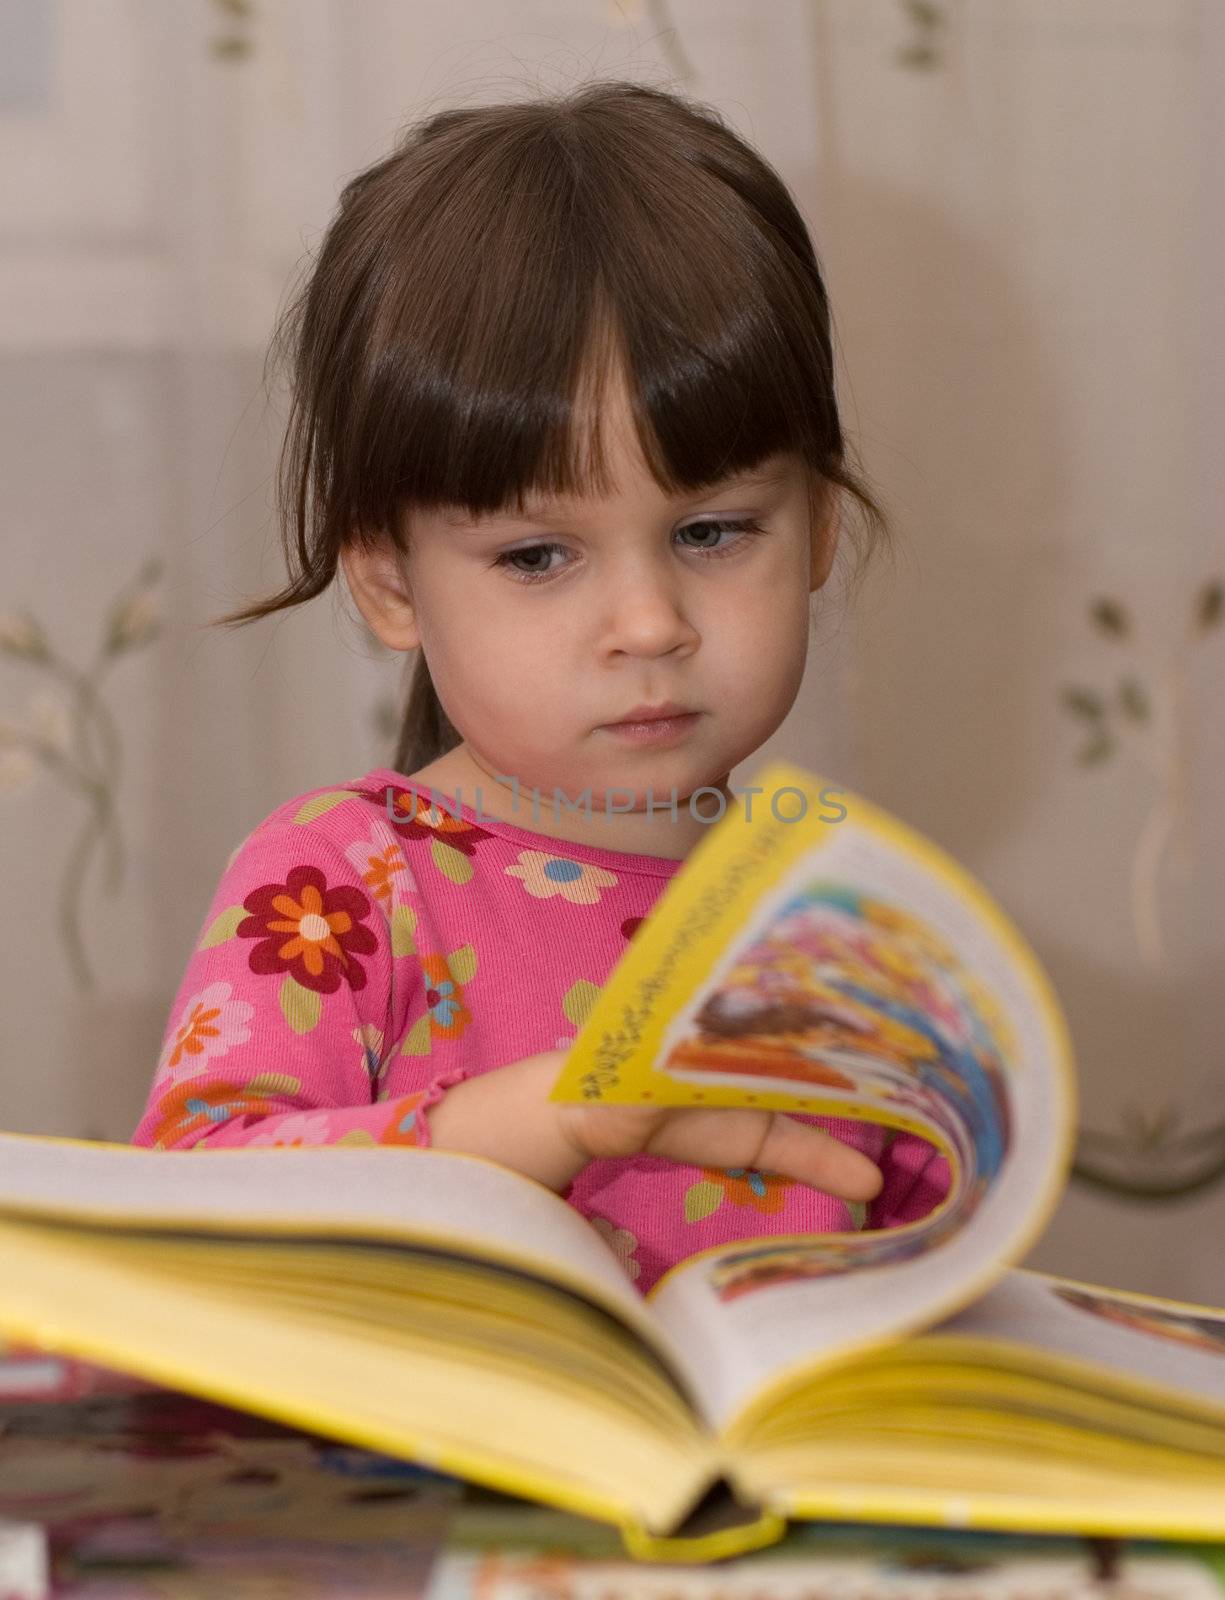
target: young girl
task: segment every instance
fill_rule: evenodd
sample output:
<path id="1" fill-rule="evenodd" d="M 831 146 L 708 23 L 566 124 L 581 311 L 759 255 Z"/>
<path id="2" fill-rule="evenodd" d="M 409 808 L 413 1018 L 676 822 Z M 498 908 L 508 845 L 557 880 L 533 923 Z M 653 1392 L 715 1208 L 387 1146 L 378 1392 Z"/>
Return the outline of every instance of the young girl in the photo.
<path id="1" fill-rule="evenodd" d="M 924 1140 L 846 1119 L 755 1110 L 554 1105 L 546 1095 L 596 993 L 705 826 L 736 801 L 728 778 L 781 724 L 802 684 L 813 595 L 830 574 L 847 493 L 882 535 L 885 519 L 848 463 L 835 397 L 828 301 L 811 241 L 787 187 L 716 113 L 656 88 L 602 80 L 563 97 L 434 114 L 345 187 L 309 280 L 276 334 L 292 347 L 293 401 L 279 474 L 292 583 L 277 596 L 217 620 L 240 624 L 318 596 L 339 570 L 372 631 L 391 649 L 418 653 L 395 765 L 285 801 L 231 855 L 187 966 L 134 1143 L 168 1149 L 345 1144 L 450 1148 L 497 1160 L 555 1189 L 604 1235 L 642 1291 L 679 1260 L 729 1238 L 854 1228 L 849 1204 L 867 1205 L 866 1225 L 883 1228 L 924 1216 L 948 1189 L 947 1165 Z"/>

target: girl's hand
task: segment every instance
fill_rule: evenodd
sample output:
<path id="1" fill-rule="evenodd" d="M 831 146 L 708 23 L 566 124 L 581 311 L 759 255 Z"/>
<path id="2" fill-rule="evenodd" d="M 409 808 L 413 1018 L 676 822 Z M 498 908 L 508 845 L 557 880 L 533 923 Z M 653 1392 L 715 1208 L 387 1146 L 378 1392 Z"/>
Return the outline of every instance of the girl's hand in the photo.
<path id="1" fill-rule="evenodd" d="M 877 1166 L 864 1155 L 829 1134 L 782 1113 L 748 1108 L 714 1108 L 563 1104 L 547 1099 L 568 1052 L 551 1049 L 452 1086 L 429 1113 L 432 1146 L 483 1155 L 522 1172 L 560 1193 L 590 1160 L 644 1153 L 698 1166 L 756 1168 L 805 1183 L 849 1201 L 868 1201 L 879 1193 L 884 1180 Z"/>
<path id="2" fill-rule="evenodd" d="M 556 1106 L 564 1136 L 588 1159 L 626 1156 L 639 1153 L 661 1156 L 681 1163 L 716 1168 L 756 1169 L 800 1181 L 848 1201 L 870 1201 L 880 1193 L 884 1181 L 879 1168 L 868 1157 L 827 1132 L 803 1123 L 782 1112 L 736 1107 L 652 1107 L 620 1104 L 610 1105 L 560 1104 Z"/>

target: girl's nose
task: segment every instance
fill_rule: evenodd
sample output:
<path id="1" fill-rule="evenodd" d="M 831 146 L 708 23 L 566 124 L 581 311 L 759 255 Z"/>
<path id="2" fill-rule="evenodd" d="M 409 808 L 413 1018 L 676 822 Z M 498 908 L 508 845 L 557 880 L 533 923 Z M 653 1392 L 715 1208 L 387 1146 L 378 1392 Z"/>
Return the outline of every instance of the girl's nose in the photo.
<path id="1" fill-rule="evenodd" d="M 605 596 L 604 646 L 606 650 L 639 655 L 661 655 L 683 647 L 694 648 L 700 637 L 686 606 L 683 588 L 674 575 L 639 567 L 610 586 Z"/>

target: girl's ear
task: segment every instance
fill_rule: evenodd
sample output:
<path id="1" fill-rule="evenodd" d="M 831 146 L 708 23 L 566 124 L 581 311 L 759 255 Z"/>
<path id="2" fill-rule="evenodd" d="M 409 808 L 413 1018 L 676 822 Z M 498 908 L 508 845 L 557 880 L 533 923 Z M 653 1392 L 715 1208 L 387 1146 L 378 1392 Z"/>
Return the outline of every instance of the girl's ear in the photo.
<path id="1" fill-rule="evenodd" d="M 828 579 L 836 552 L 839 535 L 839 500 L 831 495 L 825 515 L 813 522 L 811 537 L 810 592 L 814 592 L 822 587 Z"/>
<path id="2" fill-rule="evenodd" d="M 345 545 L 339 558 L 351 593 L 370 629 L 385 646 L 393 650 L 404 651 L 417 648 L 421 642 L 412 597 L 403 569 L 401 553 L 384 540 L 372 547 L 359 543 Z"/>

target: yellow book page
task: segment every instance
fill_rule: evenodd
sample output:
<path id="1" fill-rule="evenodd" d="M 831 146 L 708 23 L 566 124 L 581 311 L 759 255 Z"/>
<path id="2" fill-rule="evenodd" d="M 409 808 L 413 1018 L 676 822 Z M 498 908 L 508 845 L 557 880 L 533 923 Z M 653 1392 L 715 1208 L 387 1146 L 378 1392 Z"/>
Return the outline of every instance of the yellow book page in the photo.
<path id="1" fill-rule="evenodd" d="M 548 1187 L 483 1157 L 445 1150 L 342 1147 L 158 1151 L 120 1144 L 0 1132 L 0 1216 L 39 1218 L 125 1228 L 158 1227 L 187 1236 L 196 1232 L 263 1238 L 307 1236 L 422 1245 L 534 1274 L 572 1290 L 621 1320 L 680 1374 L 686 1361 L 671 1345 L 612 1251 L 585 1219 Z"/>
<path id="2" fill-rule="evenodd" d="M 512 1352 L 499 1347 L 498 1313 L 482 1324 L 469 1294 L 465 1317 L 436 1326 L 437 1301 L 412 1316 L 412 1260 L 393 1294 L 387 1260 L 375 1262 L 367 1285 L 354 1261 L 360 1246 L 309 1247 L 226 1240 L 166 1241 L 0 1220 L 0 1335 L 136 1373 L 143 1377 L 585 1514 L 663 1534 L 686 1512 L 718 1467 L 715 1453 L 659 1379 L 654 1409 L 643 1398 L 654 1380 L 649 1356 L 619 1396 L 598 1363 L 584 1376 L 573 1365 L 594 1327 L 579 1314 L 567 1365 L 528 1339 Z M 341 1274 L 351 1283 L 349 1307 L 333 1295 Z M 629 1363 L 636 1353 L 628 1337 L 610 1347 Z M 565 1296 L 554 1295 L 553 1315 L 566 1318 Z"/>
<path id="3" fill-rule="evenodd" d="M 1225 1473 L 1197 1464 L 1182 1474 L 1131 1470 L 1030 1454 L 1006 1460 L 995 1445 L 986 1449 L 971 1439 L 952 1440 L 944 1447 L 930 1440 L 902 1450 L 895 1441 L 863 1442 L 853 1439 L 831 1439 L 827 1453 L 800 1446 L 758 1452 L 738 1464 L 737 1477 L 743 1492 L 759 1496 L 781 1515 L 797 1518 L 821 1518 L 1035 1532 L 1203 1540 L 1225 1538 Z"/>
<path id="4" fill-rule="evenodd" d="M 754 1456 L 785 1450 L 793 1459 L 805 1454 L 815 1462 L 847 1448 L 875 1447 L 879 1451 L 886 1477 L 922 1481 L 923 1463 L 930 1458 L 940 1464 L 965 1445 L 973 1449 L 977 1457 L 1010 1466 L 1033 1485 L 1039 1484 L 1048 1462 L 1103 1468 L 1139 1482 L 1160 1478 L 1180 1480 L 1193 1472 L 1225 1489 L 1225 1460 L 1142 1440 L 1106 1436 L 1058 1418 L 1017 1414 L 1004 1416 L 988 1407 L 965 1405 L 943 1407 L 917 1400 L 907 1405 L 895 1400 L 888 1409 L 849 1418 L 824 1417 L 819 1435 L 756 1449 Z"/>
<path id="5" fill-rule="evenodd" d="M 788 1395 L 784 1404 L 755 1419 L 743 1419 L 729 1445 L 740 1449 L 794 1442 L 819 1435 L 822 1429 L 909 1405 L 917 1394 L 940 1415 L 966 1405 L 992 1412 L 994 1432 L 1008 1431 L 1014 1415 L 1046 1415 L 1107 1436 L 1120 1436 L 1225 1459 L 1225 1426 L 1124 1397 L 1078 1388 L 1047 1375 L 1004 1367 L 1009 1352 L 998 1346 L 982 1346 L 981 1364 L 936 1352 L 936 1341 L 920 1340 L 918 1350 L 906 1342 L 894 1358 L 824 1376 Z"/>
<path id="6" fill-rule="evenodd" d="M 759 1383 L 720 1427 L 721 1435 L 733 1448 L 772 1425 L 772 1418 L 799 1405 L 818 1384 L 826 1395 L 850 1394 L 873 1383 L 872 1373 L 918 1369 L 924 1363 L 959 1363 L 1020 1372 L 1069 1392 L 1103 1396 L 1146 1418 L 1166 1416 L 1225 1430 L 1225 1313 L 1211 1307 L 1173 1301 L 1013 1267 L 946 1319 L 913 1329 L 905 1340 L 881 1340 L 847 1354 L 835 1367 L 813 1356 L 776 1369 L 771 1381 Z M 761 1340 L 781 1337 L 780 1331 L 766 1328 Z M 683 1339 L 680 1321 L 670 1318 L 674 1334 Z M 768 1341 L 761 1360 L 770 1360 Z M 661 1319 L 668 1303 L 660 1299 Z"/>

